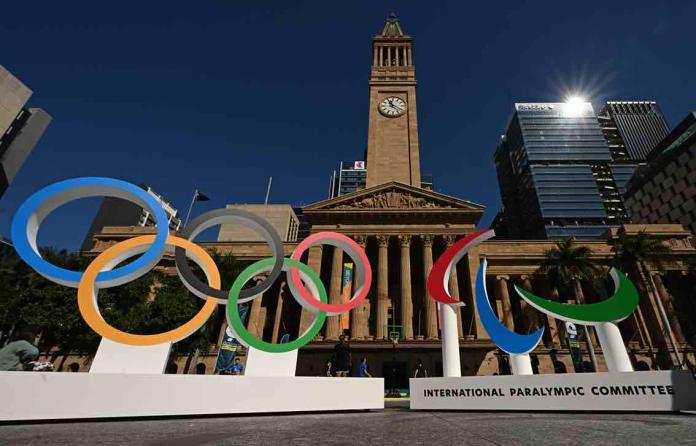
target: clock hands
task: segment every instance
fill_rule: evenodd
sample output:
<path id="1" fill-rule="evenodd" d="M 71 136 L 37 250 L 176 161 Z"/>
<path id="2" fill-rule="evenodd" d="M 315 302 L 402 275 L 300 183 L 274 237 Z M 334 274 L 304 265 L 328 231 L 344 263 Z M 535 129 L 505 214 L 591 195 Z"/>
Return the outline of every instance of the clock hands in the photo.
<path id="1" fill-rule="evenodd" d="M 399 116 L 405 112 L 405 106 L 404 102 L 400 98 L 394 97 L 385 98 L 380 107 L 382 111 L 385 115 L 394 116 Z"/>

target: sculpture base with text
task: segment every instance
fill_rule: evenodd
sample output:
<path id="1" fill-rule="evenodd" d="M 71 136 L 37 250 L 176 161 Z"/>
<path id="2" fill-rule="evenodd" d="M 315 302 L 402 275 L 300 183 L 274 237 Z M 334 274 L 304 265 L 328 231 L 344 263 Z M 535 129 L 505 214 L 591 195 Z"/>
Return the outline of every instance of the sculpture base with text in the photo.
<path id="1" fill-rule="evenodd" d="M 0 421 L 76 419 L 235 414 L 299 412 L 384 409 L 383 391 L 384 383 L 382 378 L 277 377 L 247 376 L 173 375 L 139 374 L 8 372 L 0 372 L 0 393 L 3 397 L 3 403 L 0 407 Z"/>
<path id="2" fill-rule="evenodd" d="M 510 410 L 535 411 L 659 411 L 673 412 L 696 409 L 696 383 L 689 372 L 676 370 L 639 372 L 496 376 L 451 377 L 445 378 L 415 378 L 410 380 L 411 398 L 409 408 L 427 410 L 469 410 L 502 411 Z"/>

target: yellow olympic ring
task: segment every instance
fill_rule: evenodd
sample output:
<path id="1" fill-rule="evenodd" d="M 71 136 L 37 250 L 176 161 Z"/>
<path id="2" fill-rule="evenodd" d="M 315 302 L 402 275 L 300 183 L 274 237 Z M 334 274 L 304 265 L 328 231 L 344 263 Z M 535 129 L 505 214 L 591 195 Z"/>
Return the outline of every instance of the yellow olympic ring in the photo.
<path id="1" fill-rule="evenodd" d="M 155 240 L 155 235 L 147 235 L 126 240 L 107 249 L 94 259 L 85 271 L 79 283 L 78 290 L 78 304 L 80 312 L 86 323 L 97 333 L 103 337 L 118 343 L 136 346 L 148 346 L 178 341 L 188 336 L 206 323 L 218 304 L 215 298 L 209 298 L 197 314 L 186 323 L 172 330 L 158 334 L 146 335 L 131 334 L 117 329 L 106 322 L 99 311 L 97 303 L 97 296 L 99 288 L 95 284 L 97 276 L 102 270 L 109 270 L 138 251 L 138 247 L 150 246 Z M 220 274 L 215 263 L 208 253 L 202 248 L 188 240 L 170 235 L 166 240 L 166 244 L 180 247 L 185 249 L 187 253 L 204 271 L 212 288 L 219 288 L 221 284 Z"/>

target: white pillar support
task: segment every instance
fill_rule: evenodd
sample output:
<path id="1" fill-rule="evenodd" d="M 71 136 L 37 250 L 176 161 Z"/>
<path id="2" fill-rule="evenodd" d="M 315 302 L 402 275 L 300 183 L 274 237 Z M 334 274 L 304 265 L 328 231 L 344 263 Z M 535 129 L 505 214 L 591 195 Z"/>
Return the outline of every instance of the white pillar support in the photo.
<path id="1" fill-rule="evenodd" d="M 244 375 L 249 376 L 280 377 L 295 377 L 298 354 L 298 350 L 282 353 L 269 353 L 253 348 L 249 348 L 247 352 L 247 357 Z"/>
<path id="2" fill-rule="evenodd" d="M 457 322 L 456 312 L 452 306 L 447 304 L 438 303 L 441 317 L 442 329 L 442 343 L 443 377 L 461 377 L 461 367 L 459 345 Z"/>
<path id="3" fill-rule="evenodd" d="M 603 323 L 594 326 L 601 345 L 606 363 L 609 372 L 630 372 L 634 371 L 632 364 L 628 355 L 618 326 L 614 323 Z"/>
<path id="4" fill-rule="evenodd" d="M 510 363 L 513 375 L 533 375 L 533 371 L 529 354 L 509 354 Z"/>
<path id="5" fill-rule="evenodd" d="M 102 338 L 94 358 L 90 367 L 89 373 L 115 373 L 138 374 L 163 374 L 167 365 L 171 346 L 169 342 L 162 344 L 150 346 L 134 346 L 117 343 L 106 338 Z"/>

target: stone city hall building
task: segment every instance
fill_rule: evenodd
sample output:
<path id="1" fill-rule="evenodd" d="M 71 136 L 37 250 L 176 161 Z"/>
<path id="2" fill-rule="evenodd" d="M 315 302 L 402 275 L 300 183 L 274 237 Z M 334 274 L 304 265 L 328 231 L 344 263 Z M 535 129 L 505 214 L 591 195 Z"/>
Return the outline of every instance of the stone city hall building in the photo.
<path id="1" fill-rule="evenodd" d="M 329 317 L 320 337 L 300 350 L 297 375 L 322 375 L 336 340 L 343 331 L 350 337 L 355 369 L 361 357 L 366 355 L 373 375 L 385 377 L 387 387 L 406 387 L 419 358 L 431 374 L 441 374 L 441 347 L 437 305 L 425 292 L 426 279 L 435 259 L 458 239 L 476 230 L 484 211 L 483 205 L 421 188 L 415 66 L 412 37 L 404 33 L 398 21 L 392 15 L 381 33 L 373 37 L 371 74 L 368 87 L 370 104 L 367 149 L 367 188 L 303 207 L 302 212 L 311 233 L 333 231 L 348 235 L 365 248 L 373 269 L 373 283 L 367 300 L 345 317 Z M 563 323 L 543 315 L 522 302 L 514 292 L 513 283 L 547 298 L 569 300 L 550 286 L 546 278 L 535 274 L 547 251 L 555 246 L 553 241 L 493 240 L 474 247 L 456 266 L 450 281 L 450 295 L 465 302 L 457 314 L 463 375 L 507 373 L 505 355 L 491 342 L 477 315 L 474 293 L 475 278 L 482 256 L 489 260 L 487 283 L 494 309 L 507 327 L 526 334 L 543 324 L 546 328 L 543 343 L 531 354 L 539 373 L 574 372 Z M 679 225 L 625 225 L 608 232 L 605 240 L 582 242 L 593 250 L 593 261 L 607 268 L 613 258 L 608 241 L 622 231 L 630 234 L 645 230 L 663 239 L 672 248 L 673 258 L 662 272 L 653 271 L 657 294 L 643 281 L 637 283 L 641 296 L 639 311 L 619 325 L 637 368 L 669 368 L 676 360 L 667 351 L 668 342 L 656 303 L 659 298 L 665 305 L 681 349 L 693 357 L 693 348 L 688 345 L 675 302 L 693 298 L 696 276 L 684 272 L 684 259 L 695 254 L 691 233 Z M 281 281 L 252 303 L 249 315 L 248 330 L 267 341 L 278 342 L 285 333 L 293 338 L 310 324 L 312 315 L 297 304 Z M 343 264 L 352 261 L 339 249 L 328 246 L 314 246 L 305 255 L 304 262 L 320 274 L 333 304 L 341 301 Z M 264 241 L 222 240 L 202 244 L 205 248 L 231 254 L 242 261 L 255 261 L 271 255 Z M 106 227 L 94 236 L 93 256 L 114 243 L 148 230 L 134 227 Z M 224 316 L 210 324 L 211 350 L 198 356 L 199 369 L 211 374 L 225 327 Z M 584 302 L 593 302 L 606 297 L 614 290 L 599 290 L 584 288 Z M 285 253 L 289 256 L 299 241 L 285 238 Z M 174 358 L 180 374 L 186 367 L 187 357 Z M 600 369 L 605 370 L 599 344 L 593 336 Z M 173 258 L 164 258 L 172 268 Z"/>

